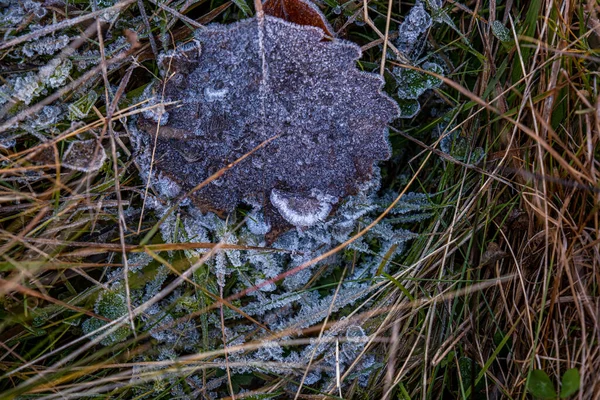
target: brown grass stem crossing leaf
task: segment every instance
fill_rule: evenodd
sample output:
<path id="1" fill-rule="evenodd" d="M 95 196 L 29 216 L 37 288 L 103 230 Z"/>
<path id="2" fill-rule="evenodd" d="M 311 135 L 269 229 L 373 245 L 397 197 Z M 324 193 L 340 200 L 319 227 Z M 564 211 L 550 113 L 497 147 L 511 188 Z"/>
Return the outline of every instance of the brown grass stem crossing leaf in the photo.
<path id="1" fill-rule="evenodd" d="M 397 104 L 381 92 L 383 81 L 378 75 L 359 71 L 354 64 L 361 54 L 358 45 L 341 40 L 323 41 L 324 33 L 320 28 L 296 25 L 267 15 L 262 22 L 252 18 L 230 25 L 215 24 L 196 32 L 194 42 L 162 55 L 160 61 L 165 70 L 164 102 L 179 101 L 179 106 L 159 113 L 156 106 L 138 121 L 139 162 L 146 177 L 152 169 L 152 187 L 163 196 L 172 198 L 195 187 L 216 172 L 271 138 L 276 138 L 217 179 L 194 193 L 191 200 L 204 212 L 211 211 L 223 214 L 231 211 L 242 202 L 261 209 L 273 228 L 289 226 L 309 226 L 324 219 L 341 198 L 359 192 L 362 185 L 373 178 L 374 163 L 390 157 L 390 147 L 387 137 L 387 124 L 399 114 Z"/>

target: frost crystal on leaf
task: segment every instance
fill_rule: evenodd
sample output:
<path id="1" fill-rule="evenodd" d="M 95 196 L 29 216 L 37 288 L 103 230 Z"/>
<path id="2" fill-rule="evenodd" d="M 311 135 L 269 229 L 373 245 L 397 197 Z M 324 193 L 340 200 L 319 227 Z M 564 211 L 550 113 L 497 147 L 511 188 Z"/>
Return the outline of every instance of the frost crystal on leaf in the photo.
<path id="1" fill-rule="evenodd" d="M 66 35 L 61 35 L 57 37 L 51 36 L 45 37 L 35 41 L 29 42 L 23 46 L 22 50 L 23 54 L 28 57 L 32 57 L 36 55 L 51 55 L 64 48 L 69 44 L 70 38 Z"/>
<path id="2" fill-rule="evenodd" d="M 106 291 L 101 294 L 97 300 L 95 306 L 95 313 L 111 320 L 115 320 L 127 313 L 127 304 L 124 296 L 118 292 L 112 291 Z M 100 343 L 106 346 L 123 341 L 129 336 L 130 332 L 129 327 L 124 326 L 119 328 L 114 332 L 103 339 Z M 82 326 L 84 333 L 88 334 L 96 330 L 101 328 L 107 324 L 106 322 L 95 318 L 90 318 L 85 321 Z"/>
<path id="3" fill-rule="evenodd" d="M 36 75 L 32 73 L 28 73 L 27 75 L 21 77 L 17 77 L 14 84 L 13 89 L 13 94 L 16 99 L 23 101 L 26 105 L 30 104 L 33 99 L 38 96 L 43 92 L 44 88 L 43 84 L 39 82 Z"/>
<path id="4" fill-rule="evenodd" d="M 360 49 L 352 43 L 339 40 L 325 42 L 323 30 L 313 27 L 299 26 L 267 15 L 262 25 L 252 18 L 228 26 L 214 25 L 196 32 L 195 42 L 163 55 L 160 60 L 169 78 L 165 84 L 164 101 L 181 101 L 179 107 L 168 109 L 169 119 L 161 122 L 158 132 L 154 170 L 174 180 L 187 192 L 212 175 L 269 139 L 274 139 L 228 171 L 216 181 L 197 190 L 192 196 L 194 203 L 203 211 L 230 212 L 243 200 L 251 205 L 263 205 L 266 220 L 275 227 L 312 225 L 329 215 L 333 201 L 323 201 L 328 196 L 335 199 L 359 192 L 362 185 L 373 177 L 373 164 L 390 156 L 386 125 L 400 114 L 397 105 L 380 91 L 384 81 L 377 75 L 361 72 L 353 65 L 360 56 Z M 140 141 L 142 153 L 151 151 L 157 118 L 153 115 L 146 115 L 137 122 L 143 136 Z M 322 199 L 314 198 L 313 193 L 321 193 Z M 142 165 L 147 171 L 150 165 Z"/>
<path id="5" fill-rule="evenodd" d="M 69 119 L 73 121 L 82 119 L 86 117 L 90 111 L 98 97 L 97 93 L 93 91 L 89 91 L 86 95 L 83 96 L 73 103 L 68 106 L 69 114 Z"/>
<path id="6" fill-rule="evenodd" d="M 68 59 L 62 60 L 56 59 L 51 60 L 48 64 L 40 69 L 40 77 L 43 83 L 49 87 L 53 88 L 57 88 L 65 84 L 70 74 L 72 67 L 72 62 Z"/>

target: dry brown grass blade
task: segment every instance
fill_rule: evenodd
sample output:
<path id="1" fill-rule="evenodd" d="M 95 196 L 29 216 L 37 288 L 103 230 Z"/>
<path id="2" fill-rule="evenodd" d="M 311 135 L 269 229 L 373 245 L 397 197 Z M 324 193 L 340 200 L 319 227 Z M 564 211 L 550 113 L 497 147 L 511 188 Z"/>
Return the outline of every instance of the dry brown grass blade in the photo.
<path id="1" fill-rule="evenodd" d="M 5 295 L 16 291 L 24 295 L 38 298 L 74 311 L 80 313 L 109 322 L 109 319 L 95 313 L 53 298 L 52 297 L 35 291 L 12 281 L 8 281 L 4 279 L 0 278 L 0 295 Z"/>

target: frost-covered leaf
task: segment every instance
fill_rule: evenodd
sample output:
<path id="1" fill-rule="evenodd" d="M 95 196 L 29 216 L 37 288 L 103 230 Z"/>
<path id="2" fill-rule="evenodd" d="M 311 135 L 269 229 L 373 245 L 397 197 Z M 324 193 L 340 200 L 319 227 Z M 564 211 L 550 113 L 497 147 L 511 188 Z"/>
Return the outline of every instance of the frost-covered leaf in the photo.
<path id="1" fill-rule="evenodd" d="M 384 81 L 377 75 L 361 72 L 354 65 L 360 54 L 360 49 L 352 43 L 339 40 L 323 41 L 324 34 L 321 29 L 293 24 L 267 15 L 261 24 L 255 17 L 230 25 L 213 25 L 198 31 L 192 44 L 163 55 L 160 61 L 167 75 L 163 101 L 180 101 L 179 107 L 168 109 L 168 119 L 161 122 L 156 146 L 154 171 L 177 182 L 185 192 L 191 190 L 216 172 L 271 138 L 275 139 L 214 181 L 198 190 L 192 196 L 195 204 L 203 211 L 231 212 L 241 201 L 257 206 L 262 204 L 267 222 L 277 228 L 293 223 L 305 224 L 308 220 L 291 218 L 281 213 L 281 202 L 270 202 L 272 190 L 304 197 L 314 191 L 335 199 L 360 192 L 361 186 L 373 178 L 373 163 L 390 157 L 386 125 L 400 114 L 397 105 L 380 91 Z M 138 125 L 141 131 L 136 141 L 141 150 L 138 160 L 146 174 L 150 167 L 153 139 L 157 131 L 157 118 L 140 118 Z M 317 212 L 319 221 L 326 216 L 323 210 Z"/>
<path id="2" fill-rule="evenodd" d="M 35 73 L 29 73 L 25 75 L 17 77 L 14 82 L 12 95 L 17 99 L 21 101 L 27 105 L 31 103 L 33 99 L 42 94 L 45 89 L 43 83 L 40 82 L 37 77 Z"/>
<path id="3" fill-rule="evenodd" d="M 323 200 L 322 201 L 315 197 L 302 196 L 273 189 L 270 196 L 271 204 L 276 208 L 286 221 L 295 226 L 311 226 L 325 219 L 329 214 L 331 210 L 331 202 Z"/>
<path id="4" fill-rule="evenodd" d="M 398 29 L 398 38 L 396 42 L 398 49 L 406 53 L 410 53 L 419 41 L 423 40 L 425 32 L 432 26 L 432 19 L 428 12 L 426 11 L 422 2 L 418 1 L 415 5 L 409 12 L 404 21 L 400 25 Z"/>
<path id="5" fill-rule="evenodd" d="M 98 97 L 97 93 L 93 91 L 89 91 L 86 95 L 83 96 L 73 103 L 68 106 L 70 120 L 79 120 L 85 118 L 89 113 L 94 104 Z"/>
<path id="6" fill-rule="evenodd" d="M 513 40 L 510 30 L 499 21 L 498 20 L 494 20 L 491 25 L 491 30 L 493 35 L 498 39 L 503 42 L 509 42 Z"/>
<path id="7" fill-rule="evenodd" d="M 439 87 L 442 82 L 440 79 L 430 74 L 413 69 L 403 68 L 394 68 L 394 73 L 398 82 L 398 96 L 402 99 L 417 99 L 427 90 Z M 421 68 L 425 71 L 428 71 L 439 75 L 443 75 L 443 68 L 438 64 L 430 62 L 424 62 Z"/>
<path id="8" fill-rule="evenodd" d="M 65 167 L 79 171 L 90 172 L 96 171 L 101 168 L 106 158 L 106 154 L 103 148 L 97 139 L 89 139 L 89 140 L 79 141 L 75 141 L 70 144 L 63 157 L 62 164 Z"/>
<path id="9" fill-rule="evenodd" d="M 398 104 L 400 108 L 400 118 L 404 118 L 406 119 L 414 117 L 420 110 L 420 104 L 418 100 L 414 99 L 399 99 Z"/>
<path id="10" fill-rule="evenodd" d="M 63 86 L 66 82 L 70 74 L 72 67 L 72 62 L 68 59 L 60 60 L 56 58 L 50 61 L 47 65 L 41 68 L 39 73 L 41 81 L 48 87 L 53 88 L 57 88 Z"/>

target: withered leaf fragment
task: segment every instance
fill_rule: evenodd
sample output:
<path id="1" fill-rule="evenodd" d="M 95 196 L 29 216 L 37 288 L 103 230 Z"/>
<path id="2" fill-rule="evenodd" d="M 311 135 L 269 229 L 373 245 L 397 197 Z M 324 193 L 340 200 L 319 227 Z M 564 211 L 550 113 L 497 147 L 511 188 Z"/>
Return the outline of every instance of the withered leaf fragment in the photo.
<path id="1" fill-rule="evenodd" d="M 153 187 L 171 179 L 173 185 L 186 191 L 193 189 L 217 171 L 273 137 L 278 137 L 228 171 L 221 177 L 193 193 L 192 200 L 203 212 L 211 211 L 223 214 L 232 211 L 241 201 L 261 209 L 275 232 L 291 224 L 306 226 L 324 219 L 337 199 L 359 192 L 362 184 L 372 179 L 374 162 L 390 158 L 390 149 L 387 137 L 387 124 L 399 114 L 396 103 L 380 91 L 384 81 L 377 75 L 359 71 L 355 65 L 361 51 L 355 44 L 341 40 L 323 41 L 324 33 L 320 28 L 296 25 L 267 15 L 261 25 L 254 17 L 231 25 L 212 25 L 195 33 L 195 41 L 161 57 L 165 72 L 164 101 L 180 101 L 179 106 L 162 115 L 145 114 L 138 122 L 139 162 L 146 176 L 153 162 Z"/>
<path id="2" fill-rule="evenodd" d="M 62 165 L 70 169 L 86 172 L 91 172 L 99 170 L 104 163 L 107 157 L 104 148 L 102 147 L 97 139 L 90 139 L 88 140 L 80 140 L 72 142 L 66 150 L 62 160 Z"/>
<path id="3" fill-rule="evenodd" d="M 266 14 L 300 25 L 317 27 L 322 29 L 328 36 L 333 37 L 335 36 L 333 29 L 318 7 L 309 0 L 266 0 L 263 5 L 263 9 Z"/>

